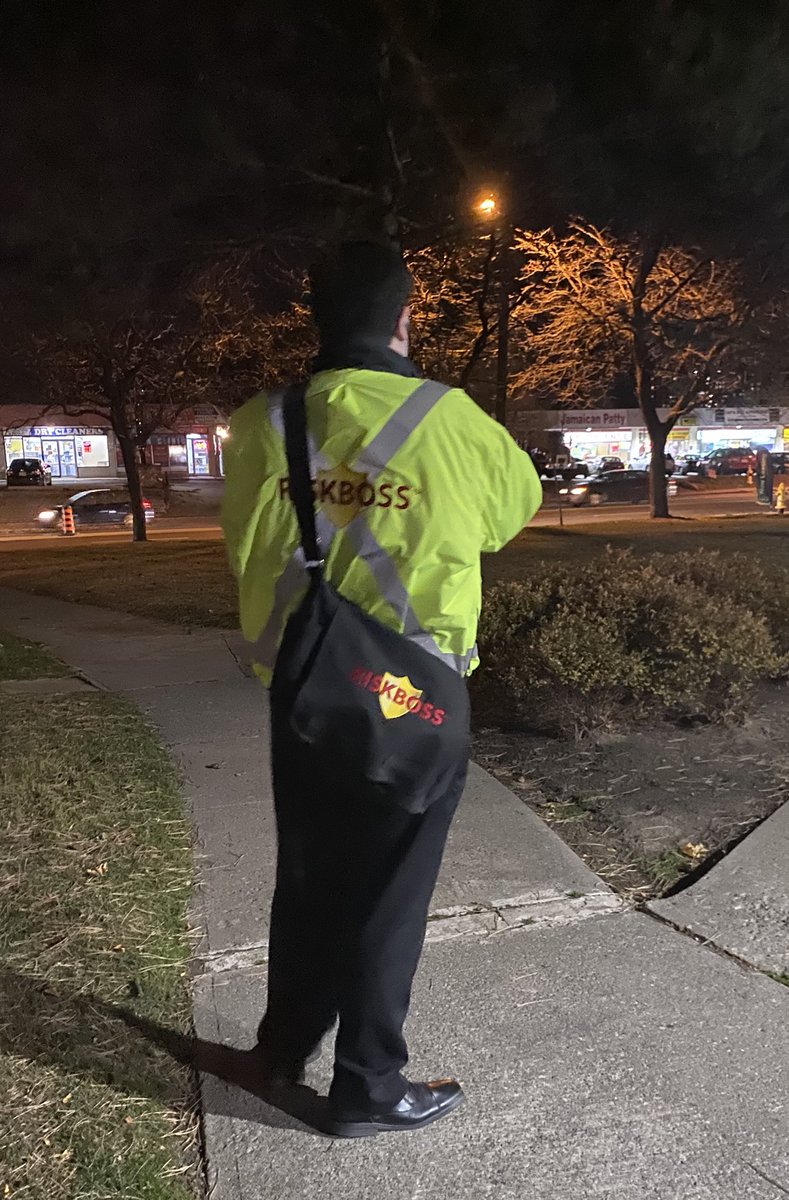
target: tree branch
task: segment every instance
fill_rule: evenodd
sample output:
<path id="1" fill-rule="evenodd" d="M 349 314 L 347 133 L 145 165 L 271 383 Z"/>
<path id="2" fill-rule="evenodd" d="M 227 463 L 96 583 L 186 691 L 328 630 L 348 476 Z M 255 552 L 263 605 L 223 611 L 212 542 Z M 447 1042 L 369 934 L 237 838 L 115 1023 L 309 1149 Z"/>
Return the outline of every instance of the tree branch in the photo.
<path id="1" fill-rule="evenodd" d="M 393 41 L 401 56 L 410 68 L 422 106 L 431 116 L 460 169 L 466 177 L 473 176 L 473 171 L 469 170 L 468 154 L 457 137 L 438 97 L 427 67 L 414 48 L 409 31 L 409 26 L 396 0 L 375 0 L 377 5 L 390 29 Z"/>
<path id="2" fill-rule="evenodd" d="M 708 353 L 703 359 L 703 369 L 698 370 L 696 377 L 683 394 L 672 406 L 665 420 L 671 420 L 673 426 L 679 418 L 693 410 L 700 394 L 704 389 L 709 380 L 709 369 L 712 364 L 732 343 L 732 338 L 721 339 Z"/>
<path id="3" fill-rule="evenodd" d="M 702 260 L 696 264 L 689 274 L 676 285 L 666 297 L 653 307 L 645 309 L 645 315 L 651 320 L 670 303 L 693 279 L 699 273 L 703 266 L 707 265 L 709 260 Z"/>

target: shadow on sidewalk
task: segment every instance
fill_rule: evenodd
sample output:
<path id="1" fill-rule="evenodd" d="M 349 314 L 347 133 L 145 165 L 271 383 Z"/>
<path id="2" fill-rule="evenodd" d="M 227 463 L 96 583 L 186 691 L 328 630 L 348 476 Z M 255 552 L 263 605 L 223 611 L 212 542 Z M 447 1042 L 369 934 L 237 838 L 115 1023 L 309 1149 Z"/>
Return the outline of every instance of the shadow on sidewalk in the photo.
<path id="1" fill-rule="evenodd" d="M 0 971 L 0 1053 L 13 1054 L 114 1088 L 130 1095 L 145 1096 L 173 1109 L 190 1107 L 190 1097 L 184 1097 L 183 1076 L 176 1063 L 213 1078 L 203 1085 L 203 1112 L 318 1135 L 325 1116 L 325 1099 L 306 1086 L 292 1089 L 276 1098 L 276 1106 L 260 1091 L 260 1064 L 254 1052 L 237 1049 L 167 1028 L 132 1010 L 111 1004 L 97 996 L 69 992 L 43 979 L 7 971 Z"/>

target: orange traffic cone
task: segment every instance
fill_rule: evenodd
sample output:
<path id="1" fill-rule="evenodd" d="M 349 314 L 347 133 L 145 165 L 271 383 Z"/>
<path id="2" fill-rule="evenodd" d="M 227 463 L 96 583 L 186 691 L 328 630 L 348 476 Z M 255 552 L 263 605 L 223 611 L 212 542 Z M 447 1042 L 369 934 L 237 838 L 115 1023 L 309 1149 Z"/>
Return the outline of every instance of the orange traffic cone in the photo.
<path id="1" fill-rule="evenodd" d="M 73 510 L 72 506 L 67 506 L 63 508 L 62 519 L 62 531 L 63 535 L 75 535 L 76 531 Z"/>

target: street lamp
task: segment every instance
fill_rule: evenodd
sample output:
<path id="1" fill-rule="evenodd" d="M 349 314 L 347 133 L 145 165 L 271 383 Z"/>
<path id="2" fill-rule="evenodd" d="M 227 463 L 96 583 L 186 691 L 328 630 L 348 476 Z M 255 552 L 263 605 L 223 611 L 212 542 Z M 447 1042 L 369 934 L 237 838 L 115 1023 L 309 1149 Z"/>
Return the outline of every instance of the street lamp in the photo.
<path id="1" fill-rule="evenodd" d="M 498 203 L 496 197 L 491 194 L 481 200 L 477 205 L 477 210 L 484 216 L 489 218 L 495 216 L 498 210 Z"/>

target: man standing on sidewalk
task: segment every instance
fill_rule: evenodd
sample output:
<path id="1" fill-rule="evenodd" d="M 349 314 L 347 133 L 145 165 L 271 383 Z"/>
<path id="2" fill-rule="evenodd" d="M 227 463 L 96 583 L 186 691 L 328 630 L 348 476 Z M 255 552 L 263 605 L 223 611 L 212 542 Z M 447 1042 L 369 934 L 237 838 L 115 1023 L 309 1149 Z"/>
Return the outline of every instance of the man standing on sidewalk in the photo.
<path id="1" fill-rule="evenodd" d="M 541 504 L 541 485 L 527 454 L 461 390 L 422 380 L 408 357 L 410 275 L 399 253 L 370 242 L 347 244 L 311 271 L 311 302 L 321 347 L 306 392 L 306 414 L 321 569 L 335 589 L 383 625 L 414 641 L 463 677 L 477 666 L 476 629 L 481 600 L 480 553 L 498 550 L 522 529 Z M 343 1137 L 422 1128 L 457 1108 L 464 1098 L 459 1084 L 449 1079 L 412 1084 L 402 1073 L 408 1058 L 402 1031 L 445 841 L 467 777 L 467 748 L 458 758 L 440 793 L 423 813 L 382 806 L 329 780 L 294 731 L 292 711 L 275 699 L 271 707 L 272 770 L 278 833 L 277 881 L 271 916 L 268 1003 L 258 1034 L 261 1068 L 268 1091 L 298 1083 L 323 1037 L 339 1017 L 328 1130 Z M 225 450 L 227 481 L 223 523 L 239 587 L 241 622 L 259 677 L 270 686 L 286 623 L 307 593 L 308 575 L 291 494 L 281 394 L 256 395 L 236 414 Z M 419 704 L 411 680 L 401 679 L 380 686 L 383 718 L 406 714 L 392 703 L 402 695 Z"/>

